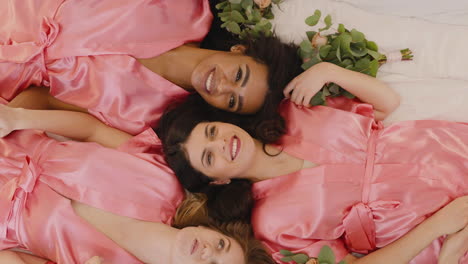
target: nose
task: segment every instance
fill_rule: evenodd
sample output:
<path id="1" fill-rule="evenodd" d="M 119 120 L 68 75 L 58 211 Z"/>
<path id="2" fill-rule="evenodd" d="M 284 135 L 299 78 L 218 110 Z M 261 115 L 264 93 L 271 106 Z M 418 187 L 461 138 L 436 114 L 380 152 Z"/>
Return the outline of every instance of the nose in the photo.
<path id="1" fill-rule="evenodd" d="M 221 94 L 232 93 L 236 88 L 237 83 L 234 82 L 225 76 L 224 75 L 221 79 L 217 91 L 218 89 L 218 94 L 223 95 Z"/>
<path id="2" fill-rule="evenodd" d="M 213 250 L 211 246 L 209 244 L 205 244 L 203 250 L 202 249 L 201 259 L 203 260 L 207 260 L 211 258 L 213 254 Z"/>
<path id="3" fill-rule="evenodd" d="M 218 137 L 214 139 L 209 143 L 209 144 L 217 150 L 221 152 L 222 153 L 224 152 L 227 146 L 226 142 L 227 143 L 226 139 Z"/>

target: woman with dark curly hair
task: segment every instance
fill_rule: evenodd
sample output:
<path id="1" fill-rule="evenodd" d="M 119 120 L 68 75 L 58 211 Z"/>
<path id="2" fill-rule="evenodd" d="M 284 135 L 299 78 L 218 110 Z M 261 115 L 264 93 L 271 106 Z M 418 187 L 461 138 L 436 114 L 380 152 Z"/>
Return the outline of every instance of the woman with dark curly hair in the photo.
<path id="1" fill-rule="evenodd" d="M 147 127 L 156 125 L 165 108 L 171 101 L 184 98 L 190 93 L 199 93 L 208 103 L 223 110 L 245 114 L 257 113 L 265 102 L 277 103 L 283 89 L 292 78 L 301 72 L 301 62 L 297 54 L 295 45 L 283 43 L 275 37 L 262 37 L 256 40 L 241 41 L 220 27 L 219 18 L 211 14 L 217 1 L 199 0 L 158 1 L 138 0 L 133 1 L 123 0 L 60 0 L 42 1 L 28 0 L 19 2 L 8 0 L 0 9 L 0 76 L 0 97 L 9 101 L 22 91 L 31 86 L 42 87 L 58 100 L 78 107 L 74 110 L 86 111 L 108 124 L 132 134 L 138 134 Z M 60 108 L 60 101 L 50 100 L 50 107 Z"/>
<path id="2" fill-rule="evenodd" d="M 249 221 L 250 217 L 257 238 L 265 242 L 279 261 L 279 249 L 288 249 L 316 256 L 324 244 L 333 248 L 339 259 L 346 259 L 353 264 L 350 252 L 368 253 L 390 245 L 455 198 L 460 197 L 451 217 L 459 219 L 452 230 L 433 229 L 427 224 L 416 230 L 425 230 L 426 235 L 435 230 L 430 236 L 417 235 L 414 241 L 425 241 L 423 247 L 405 247 L 411 254 L 399 252 L 395 258 L 380 259 L 372 263 L 407 263 L 414 257 L 412 263 L 435 263 L 444 244 L 442 236 L 465 228 L 468 222 L 468 124 L 430 120 L 401 122 L 384 128 L 380 121 L 398 100 L 394 93 L 376 79 L 343 69 L 330 68 L 328 73 L 323 70 L 330 66 L 321 64 L 311 68 L 286 88 L 301 91 L 290 96 L 294 102 L 284 101 L 280 110 L 283 118 L 254 122 L 247 122 L 214 112 L 201 100 L 174 108 L 163 116 L 158 132 L 163 144 L 166 159 L 184 187 L 190 191 L 208 193 L 211 216 L 221 219 Z M 375 93 L 370 92 L 360 97 L 373 105 L 345 98 L 330 98 L 327 106 L 305 107 L 296 103 L 313 94 L 328 81 L 335 82 L 346 89 L 364 91 L 375 88 Z M 466 248 L 456 254 L 456 260 L 463 258 Z M 366 257 L 355 263 L 367 263 Z"/>

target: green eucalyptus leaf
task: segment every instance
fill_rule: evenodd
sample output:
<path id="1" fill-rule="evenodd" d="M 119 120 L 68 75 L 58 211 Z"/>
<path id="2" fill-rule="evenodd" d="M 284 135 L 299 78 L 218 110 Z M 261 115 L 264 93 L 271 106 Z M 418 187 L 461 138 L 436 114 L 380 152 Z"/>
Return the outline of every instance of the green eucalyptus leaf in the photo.
<path id="1" fill-rule="evenodd" d="M 347 263 L 343 260 L 338 263 L 339 264 L 345 264 Z"/>
<path id="2" fill-rule="evenodd" d="M 336 51 L 336 57 L 340 63 L 342 61 L 341 56 L 341 48 L 338 47 Z"/>
<path id="3" fill-rule="evenodd" d="M 277 4 L 281 4 L 279 3 L 283 0 L 272 0 L 273 3 L 279 5 Z"/>
<path id="4" fill-rule="evenodd" d="M 338 95 L 340 91 L 340 87 L 336 84 L 335 83 L 331 83 L 328 88 L 329 92 L 333 95 Z"/>
<path id="5" fill-rule="evenodd" d="M 272 11 L 272 9 L 268 9 L 270 10 L 264 14 L 264 18 L 269 20 L 274 19 L 274 15 Z"/>
<path id="6" fill-rule="evenodd" d="M 305 70 L 306 70 L 316 64 L 322 61 L 319 57 L 318 59 L 317 56 L 312 56 L 310 60 L 302 64 L 301 67 Z"/>
<path id="7" fill-rule="evenodd" d="M 254 8 L 252 11 L 252 15 L 253 17 L 252 21 L 257 23 L 258 22 L 261 20 L 262 16 L 260 12 L 257 8 Z"/>
<path id="8" fill-rule="evenodd" d="M 222 12 L 218 13 L 218 16 L 221 18 L 226 17 L 230 17 L 231 16 L 231 12 Z"/>
<path id="9" fill-rule="evenodd" d="M 214 7 L 219 10 L 224 9 L 227 5 L 228 7 L 229 2 L 226 1 L 219 3 Z"/>
<path id="10" fill-rule="evenodd" d="M 335 256 L 332 250 L 329 246 L 326 245 L 322 247 L 319 253 L 318 258 L 319 263 L 325 262 L 328 263 L 332 264 L 336 263 L 335 260 Z"/>
<path id="11" fill-rule="evenodd" d="M 241 6 L 243 7 L 241 8 L 248 9 L 250 6 L 250 9 L 253 5 L 253 0 L 242 0 Z"/>
<path id="12" fill-rule="evenodd" d="M 243 0 L 227 0 L 232 4 L 240 4 L 242 1 Z"/>
<path id="13" fill-rule="evenodd" d="M 325 85 L 322 89 L 322 96 L 325 97 L 329 96 L 331 95 L 331 91 L 330 93 L 328 86 Z"/>
<path id="14" fill-rule="evenodd" d="M 366 46 L 369 49 L 373 51 L 379 52 L 378 51 L 378 46 L 375 42 L 371 41 L 367 41 Z"/>
<path id="15" fill-rule="evenodd" d="M 320 29 L 319 31 L 321 31 L 328 30 L 332 25 L 332 19 L 330 15 L 327 15 L 324 19 L 325 25 L 326 25 L 325 27 Z"/>
<path id="16" fill-rule="evenodd" d="M 234 22 L 241 23 L 245 22 L 245 20 L 243 16 L 239 11 L 235 10 L 234 9 L 231 13 L 231 17 Z"/>
<path id="17" fill-rule="evenodd" d="M 315 9 L 314 15 L 310 16 L 307 19 L 306 17 L 305 23 L 310 26 L 314 26 L 318 23 L 321 16 L 321 11 L 317 9 L 316 11 Z"/>
<path id="18" fill-rule="evenodd" d="M 361 57 L 366 55 L 368 50 L 366 47 L 364 42 L 358 42 L 356 43 L 351 43 L 350 46 L 350 52 L 353 56 L 357 57 Z"/>
<path id="19" fill-rule="evenodd" d="M 219 19 L 223 22 L 231 21 L 230 20 L 230 18 L 228 17 L 222 17 Z"/>
<path id="20" fill-rule="evenodd" d="M 272 31 L 267 31 L 266 33 L 265 31 L 265 36 L 268 37 L 272 37 L 273 35 Z"/>
<path id="21" fill-rule="evenodd" d="M 365 38 L 364 34 L 360 32 L 355 29 L 352 29 L 350 33 L 351 33 L 353 43 L 354 42 L 361 42 L 365 40 Z"/>
<path id="22" fill-rule="evenodd" d="M 373 59 L 378 60 L 382 59 L 383 58 L 383 54 L 379 53 L 379 52 L 368 49 L 367 48 L 367 52 Z"/>
<path id="23" fill-rule="evenodd" d="M 240 34 L 241 32 L 240 26 L 235 22 L 231 21 L 229 22 L 227 22 L 226 28 L 232 33 L 236 34 Z"/>
<path id="24" fill-rule="evenodd" d="M 288 262 L 292 261 L 292 258 L 288 256 L 286 257 L 284 257 L 280 259 L 280 260 L 284 262 Z"/>
<path id="25" fill-rule="evenodd" d="M 351 66 L 353 65 L 353 61 L 349 58 L 343 60 L 342 61 L 339 66 L 346 68 L 347 66 L 351 65 Z"/>
<path id="26" fill-rule="evenodd" d="M 288 250 L 282 249 L 278 252 L 282 255 L 285 256 L 290 256 L 294 255 L 294 253 Z"/>
<path id="27" fill-rule="evenodd" d="M 226 22 L 220 25 L 222 26 L 219 27 L 223 28 L 227 28 L 226 27 L 229 22 Z"/>
<path id="28" fill-rule="evenodd" d="M 369 65 L 370 76 L 376 77 L 380 64 L 379 64 L 378 60 L 372 60 Z"/>
<path id="29" fill-rule="evenodd" d="M 355 96 L 346 90 L 343 90 L 342 95 L 350 99 L 356 98 L 355 97 Z"/>
<path id="30" fill-rule="evenodd" d="M 300 44 L 300 49 L 304 51 L 305 52 L 312 52 L 312 48 L 313 50 L 311 43 L 307 40 L 303 40 Z"/>
<path id="31" fill-rule="evenodd" d="M 327 57 L 327 56 L 332 48 L 332 46 L 330 45 L 325 45 L 320 47 L 319 52 L 320 56 L 323 58 Z"/>
<path id="32" fill-rule="evenodd" d="M 338 33 L 344 33 L 346 30 L 343 24 L 340 23 L 338 27 Z"/>
<path id="33" fill-rule="evenodd" d="M 318 93 L 313 96 L 310 102 L 310 104 L 314 106 L 317 105 L 324 105 L 325 103 L 325 101 L 322 97 L 322 93 L 320 90 Z"/>
<path id="34" fill-rule="evenodd" d="M 306 34 L 310 42 L 311 41 L 312 41 L 313 38 L 317 32 L 315 31 L 306 31 Z"/>
<path id="35" fill-rule="evenodd" d="M 240 5 L 241 0 L 239 0 L 239 3 L 231 3 L 231 8 L 232 10 L 236 10 L 242 12 L 242 8 L 241 3 Z"/>
<path id="36" fill-rule="evenodd" d="M 292 256 L 292 260 L 296 262 L 298 264 L 305 264 L 309 259 L 310 258 L 306 255 L 301 253 L 299 254 L 295 254 L 297 255 Z"/>
<path id="37" fill-rule="evenodd" d="M 369 58 L 363 58 L 359 60 L 358 60 L 355 65 L 355 70 L 361 72 L 366 71 L 364 70 L 369 69 L 370 63 L 370 62 Z"/>

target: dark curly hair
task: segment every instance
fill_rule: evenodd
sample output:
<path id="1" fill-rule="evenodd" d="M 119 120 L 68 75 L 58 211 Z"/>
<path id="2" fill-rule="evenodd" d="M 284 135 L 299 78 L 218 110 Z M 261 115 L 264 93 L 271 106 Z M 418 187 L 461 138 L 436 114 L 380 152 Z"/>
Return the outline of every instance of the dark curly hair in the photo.
<path id="1" fill-rule="evenodd" d="M 173 170 L 184 188 L 191 192 L 205 193 L 208 198 L 207 204 L 210 216 L 218 220 L 227 221 L 239 220 L 250 221 L 250 210 L 253 204 L 253 199 L 251 193 L 251 181 L 244 179 L 232 179 L 229 185 L 215 185 L 209 184 L 214 180 L 194 169 L 190 163 L 184 145 L 188 139 L 192 130 L 201 122 L 222 122 L 234 124 L 242 128 L 254 138 L 265 144 L 276 142 L 285 132 L 284 121 L 280 115 L 272 115 L 272 120 L 260 120 L 257 115 L 249 116 L 243 116 L 218 110 L 209 105 L 197 94 L 192 94 L 182 103 L 172 105 L 163 115 L 156 133 L 161 138 L 166 161 Z"/>

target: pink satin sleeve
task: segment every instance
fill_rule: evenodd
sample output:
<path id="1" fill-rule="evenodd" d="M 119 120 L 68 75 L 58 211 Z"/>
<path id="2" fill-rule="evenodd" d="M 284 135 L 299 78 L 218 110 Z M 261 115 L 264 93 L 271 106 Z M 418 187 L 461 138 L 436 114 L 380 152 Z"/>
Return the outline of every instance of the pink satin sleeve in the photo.
<path id="1" fill-rule="evenodd" d="M 360 101 L 356 98 L 354 99 L 350 99 L 346 97 L 342 96 L 338 97 L 327 97 L 326 104 L 329 107 L 362 115 L 373 119 L 375 118 L 374 114 L 374 110 L 372 105 L 367 103 L 364 103 Z"/>
<path id="2" fill-rule="evenodd" d="M 53 96 L 67 103 L 79 106 L 86 109 L 92 114 L 105 123 L 134 135 L 140 133 L 147 127 L 153 127 L 157 125 L 160 118 L 168 104 L 175 100 L 179 100 L 189 94 L 188 92 L 149 70 L 132 57 L 120 55 L 101 55 L 103 56 L 73 57 L 56 61 L 48 65 L 51 88 L 50 92 Z"/>

